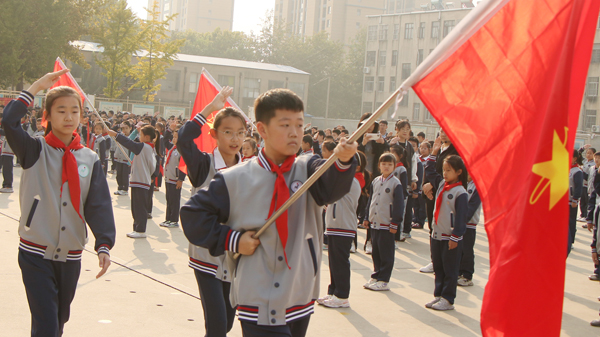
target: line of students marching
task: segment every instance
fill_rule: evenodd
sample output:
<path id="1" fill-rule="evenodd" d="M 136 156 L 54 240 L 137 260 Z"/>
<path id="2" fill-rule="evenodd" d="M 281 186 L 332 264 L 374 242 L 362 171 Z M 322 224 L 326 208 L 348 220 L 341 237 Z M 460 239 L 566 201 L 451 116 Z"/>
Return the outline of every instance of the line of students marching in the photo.
<path id="1" fill-rule="evenodd" d="M 474 271 L 473 244 L 481 206 L 474 184 L 469 178 L 463 162 L 443 135 L 433 144 L 431 156 L 420 158 L 406 139 L 378 156 L 374 166 L 380 174 L 371 180 L 367 168 L 374 158 L 357 150 L 359 142 L 350 145 L 343 136 L 336 143 L 316 144 L 325 158 L 335 152 L 339 160 L 258 239 L 252 235 L 326 160 L 315 154 L 308 138 L 304 137 L 303 101 L 290 90 L 275 89 L 262 94 L 255 102 L 257 129 L 264 142 L 259 150 L 255 139 L 245 139 L 247 125 L 243 114 L 232 108 L 223 108 L 232 88 L 224 88 L 205 109 L 172 133 L 172 140 L 167 141 L 150 124 L 136 129 L 129 121 L 121 124 L 121 134 L 96 124 L 93 150 L 84 147 L 76 130 L 81 121 L 82 103 L 75 90 L 64 87 L 54 88 L 47 93 L 45 110 L 48 123 L 45 137 L 30 137 L 18 124 L 34 95 L 57 81 L 62 71 L 45 75 L 5 108 L 2 124 L 5 136 L 23 168 L 20 192 L 21 210 L 19 259 L 32 316 L 32 336 L 53 331 L 59 336 L 67 319 L 79 275 L 82 250 L 88 239 L 86 222 L 96 239 L 95 245 L 103 275 L 110 264 L 109 254 L 115 242 L 115 225 L 106 176 L 112 147 L 118 186 L 117 195 L 127 195 L 130 186 L 133 229 L 127 236 L 136 239 L 145 237 L 147 219 L 151 217 L 152 194 L 160 176 L 165 176 L 167 209 L 163 227 L 178 227 L 178 219 L 189 242 L 189 266 L 194 270 L 204 310 L 206 335 L 225 336 L 232 327 L 236 310 L 245 336 L 305 336 L 315 302 L 328 307 L 348 307 L 350 288 L 350 251 L 356 244 L 357 221 L 361 212 L 371 242 L 374 271 L 364 288 L 376 291 L 387 290 L 394 264 L 396 233 L 405 233 L 407 208 L 413 192 L 427 179 L 422 191 L 434 201 L 430 221 L 432 267 L 435 272 L 434 298 L 426 307 L 441 310 L 453 309 L 459 275 L 468 286 Z M 218 144 L 213 153 L 203 153 L 194 143 L 211 112 L 219 110 L 210 133 Z M 327 236 L 331 282 L 324 297 L 318 297 L 323 234 Z M 193 187 L 192 197 L 180 209 L 181 189 L 186 174 Z M 411 124 L 403 121 L 395 126 L 398 132 Z M 187 167 L 187 173 L 180 169 L 180 157 Z M 272 200 L 267 207 L 262 200 Z M 300 146 L 304 152 L 297 156 Z"/>

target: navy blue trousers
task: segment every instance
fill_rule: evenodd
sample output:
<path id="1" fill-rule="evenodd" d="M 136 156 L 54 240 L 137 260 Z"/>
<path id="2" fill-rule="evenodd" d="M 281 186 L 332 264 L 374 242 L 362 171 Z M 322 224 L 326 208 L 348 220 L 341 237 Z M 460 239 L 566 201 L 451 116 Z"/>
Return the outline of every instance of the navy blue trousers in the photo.
<path id="1" fill-rule="evenodd" d="M 166 203 L 167 205 L 165 214 L 166 214 L 165 220 L 178 223 L 179 221 L 180 204 L 181 196 L 181 189 L 177 189 L 176 184 L 172 184 L 167 182 L 165 183 L 166 189 Z"/>
<path id="2" fill-rule="evenodd" d="M 129 176 L 131 169 L 129 165 L 125 163 L 115 162 L 117 174 L 116 178 L 118 186 L 118 190 L 124 191 L 128 191 L 129 187 Z"/>
<path id="3" fill-rule="evenodd" d="M 229 297 L 230 291 L 230 283 L 222 281 L 211 275 L 194 270 L 195 276 L 197 281 L 204 314 L 206 336 L 211 337 L 226 337 L 227 332 L 231 331 L 235 317 L 235 310 L 231 305 Z"/>
<path id="4" fill-rule="evenodd" d="M 463 237 L 463 248 L 461 260 L 460 264 L 459 275 L 461 275 L 468 280 L 472 280 L 474 272 L 474 261 L 475 257 L 474 252 L 474 246 L 476 238 L 476 229 L 467 228 L 467 229 Z"/>
<path id="5" fill-rule="evenodd" d="M 58 262 L 44 259 L 40 256 L 19 250 L 18 261 L 20 267 L 32 318 L 31 337 L 53 337 L 62 336 L 64 325 L 68 320 L 70 315 L 70 306 L 75 294 L 81 267 L 81 261 Z"/>
<path id="6" fill-rule="evenodd" d="M 131 210 L 134 222 L 133 225 L 133 230 L 137 232 L 144 233 L 146 232 L 146 228 L 148 217 L 149 211 L 147 208 L 148 196 L 151 192 L 145 189 L 136 187 L 131 187 L 130 200 L 131 198 Z"/>
<path id="7" fill-rule="evenodd" d="M 572 246 L 575 241 L 575 236 L 577 229 L 577 216 L 578 208 L 576 207 L 572 207 L 569 203 L 569 211 L 570 209 L 569 218 L 569 226 L 568 245 L 567 256 L 569 255 L 572 248 Z"/>
<path id="8" fill-rule="evenodd" d="M 2 166 L 3 181 L 2 186 L 4 188 L 12 188 L 13 180 L 13 156 L 0 155 L 0 163 Z"/>
<path id="9" fill-rule="evenodd" d="M 370 277 L 378 281 L 389 282 L 393 269 L 395 258 L 395 248 L 394 235 L 387 230 L 383 230 L 371 229 L 372 249 L 372 256 L 374 268 L 374 272 Z"/>
<path id="10" fill-rule="evenodd" d="M 241 325 L 243 334 L 243 337 L 304 337 L 307 331 L 310 319 L 310 315 L 308 317 L 280 326 L 259 325 L 253 322 L 241 321 Z"/>
<path id="11" fill-rule="evenodd" d="M 329 261 L 330 277 L 330 284 L 328 288 L 328 295 L 334 295 L 339 298 L 346 299 L 349 297 L 350 287 L 350 278 L 351 274 L 350 265 L 350 249 L 354 238 L 350 237 L 331 235 L 329 238 L 328 257 Z"/>
<path id="12" fill-rule="evenodd" d="M 431 253 L 435 276 L 435 285 L 434 296 L 439 297 L 441 296 L 453 304 L 456 297 L 458 276 L 459 276 L 459 267 L 462 251 L 463 242 L 459 240 L 457 248 L 450 250 L 448 248 L 448 241 L 431 239 L 430 241 Z"/>

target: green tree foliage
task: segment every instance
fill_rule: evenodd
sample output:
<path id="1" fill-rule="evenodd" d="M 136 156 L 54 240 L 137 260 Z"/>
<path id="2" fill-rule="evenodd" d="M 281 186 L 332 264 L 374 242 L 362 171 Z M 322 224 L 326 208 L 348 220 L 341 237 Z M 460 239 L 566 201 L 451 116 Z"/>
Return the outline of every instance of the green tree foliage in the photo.
<path id="1" fill-rule="evenodd" d="M 213 32 L 207 33 L 201 33 L 190 30 L 183 32 L 174 32 L 171 37 L 172 40 L 176 40 L 181 39 L 185 40 L 185 44 L 181 49 L 181 53 L 187 54 L 226 58 L 239 60 L 256 61 L 256 57 L 254 49 L 254 43 L 253 38 L 241 32 L 224 31 L 217 27 Z"/>
<path id="2" fill-rule="evenodd" d="M 81 36 L 89 33 L 90 27 L 88 23 L 102 5 L 104 0 L 3 0 L 0 15 L 0 86 L 11 87 L 21 90 L 24 83 L 33 81 L 54 68 L 53 64 L 57 56 L 67 58 L 85 67 L 86 64 L 78 50 L 69 44 L 70 41 L 78 40 Z"/>
<path id="3" fill-rule="evenodd" d="M 105 96 L 111 98 L 119 98 L 124 92 L 125 87 L 123 81 L 129 74 L 132 67 L 131 62 L 132 56 L 138 47 L 138 21 L 132 10 L 128 8 L 126 0 L 112 0 L 104 6 L 95 21 L 92 32 L 92 39 L 100 44 L 104 51 L 95 62 L 105 71 L 101 74 L 107 78 L 107 84 L 103 91 Z"/>
<path id="4" fill-rule="evenodd" d="M 157 80 L 166 78 L 166 71 L 167 67 L 172 66 L 177 53 L 183 45 L 184 41 L 180 39 L 170 40 L 168 34 L 169 23 L 175 16 L 168 16 L 163 20 L 161 20 L 158 1 L 154 1 L 152 10 L 148 10 L 150 19 L 141 21 L 140 32 L 138 38 L 138 48 L 142 51 L 138 54 L 137 63 L 131 68 L 131 75 L 136 81 L 129 89 L 138 88 L 144 92 L 143 99 L 146 101 L 153 101 L 156 94 L 160 89 L 161 85 L 156 83 Z"/>

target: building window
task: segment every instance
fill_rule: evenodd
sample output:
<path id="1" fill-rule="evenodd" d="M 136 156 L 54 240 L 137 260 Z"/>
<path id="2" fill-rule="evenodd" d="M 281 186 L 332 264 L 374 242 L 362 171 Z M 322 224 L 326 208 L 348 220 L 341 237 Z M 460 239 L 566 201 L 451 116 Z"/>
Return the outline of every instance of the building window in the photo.
<path id="1" fill-rule="evenodd" d="M 162 88 L 166 91 L 179 91 L 179 82 L 181 71 L 167 70 L 167 72 L 164 85 Z"/>
<path id="2" fill-rule="evenodd" d="M 587 97 L 597 97 L 598 95 L 598 91 L 599 77 L 588 77 L 587 90 Z"/>
<path id="3" fill-rule="evenodd" d="M 284 83 L 283 81 L 269 80 L 268 83 L 268 90 L 279 88 L 284 88 Z"/>
<path id="4" fill-rule="evenodd" d="M 408 107 L 409 96 L 409 92 L 407 92 L 404 96 L 402 100 L 400 102 L 399 106 L 406 107 Z"/>
<path id="5" fill-rule="evenodd" d="M 434 21 L 433 23 L 432 21 L 431 38 L 439 38 L 439 31 L 440 25 L 439 21 Z"/>
<path id="6" fill-rule="evenodd" d="M 408 79 L 407 78 L 410 76 L 411 72 L 411 64 L 409 63 L 403 63 L 402 66 L 402 80 Z"/>
<path id="7" fill-rule="evenodd" d="M 391 76 L 390 79 L 389 92 L 393 92 L 397 89 L 396 86 L 396 78 L 395 76 Z"/>
<path id="8" fill-rule="evenodd" d="M 375 66 L 376 60 L 376 51 L 367 51 L 366 60 L 366 65 L 367 67 L 371 67 Z"/>
<path id="9" fill-rule="evenodd" d="M 377 90 L 379 92 L 383 92 L 385 87 L 385 78 L 384 76 L 380 76 L 378 77 Z"/>
<path id="10" fill-rule="evenodd" d="M 329 6 L 327 12 L 329 14 L 331 14 L 331 6 Z"/>
<path id="11" fill-rule="evenodd" d="M 593 47 L 592 55 L 591 59 L 591 63 L 600 63 L 600 44 L 595 43 Z"/>
<path id="12" fill-rule="evenodd" d="M 417 66 L 421 64 L 423 61 L 424 56 L 424 52 L 423 49 L 418 49 L 417 60 Z"/>
<path id="13" fill-rule="evenodd" d="M 235 85 L 235 76 L 218 75 L 218 83 L 223 87 L 227 86 L 234 87 Z"/>
<path id="14" fill-rule="evenodd" d="M 406 23 L 405 26 L 405 33 L 404 38 L 407 39 L 412 39 L 413 37 L 414 23 Z"/>
<path id="15" fill-rule="evenodd" d="M 412 120 L 415 121 L 419 121 L 420 119 L 420 103 L 414 103 L 413 106 L 413 115 Z"/>
<path id="16" fill-rule="evenodd" d="M 193 93 L 197 92 L 198 86 L 199 86 L 199 82 L 200 74 L 198 73 L 190 73 L 189 85 L 188 90 L 189 93 Z"/>
<path id="17" fill-rule="evenodd" d="M 326 27 L 329 28 L 330 26 L 330 21 L 328 18 Z"/>
<path id="18" fill-rule="evenodd" d="M 365 76 L 365 80 L 364 89 L 365 92 L 373 92 L 374 88 L 374 77 L 372 76 Z"/>
<path id="19" fill-rule="evenodd" d="M 300 83 L 290 82 L 288 85 L 288 89 L 292 91 L 298 95 L 299 97 L 303 99 L 304 97 L 305 89 L 305 85 L 304 83 Z"/>
<path id="20" fill-rule="evenodd" d="M 386 66 L 386 53 L 387 55 L 386 51 L 380 51 L 379 54 L 379 66 L 382 67 Z"/>
<path id="21" fill-rule="evenodd" d="M 244 80 L 243 97 L 248 98 L 254 98 L 254 99 L 258 97 L 260 93 L 260 81 L 259 79 L 249 78 L 245 78 Z"/>
<path id="22" fill-rule="evenodd" d="M 361 9 L 357 9 L 357 16 L 359 16 L 360 18 L 361 14 Z"/>
<path id="23" fill-rule="evenodd" d="M 425 114 L 424 119 L 427 120 L 434 120 L 434 119 L 428 109 L 425 106 Z"/>
<path id="24" fill-rule="evenodd" d="M 389 25 L 382 25 L 380 26 L 379 35 L 379 40 L 387 40 L 388 26 Z"/>
<path id="25" fill-rule="evenodd" d="M 447 20 L 445 21 L 444 22 L 444 26 L 443 37 L 445 37 L 451 32 L 455 25 L 455 21 L 453 20 Z"/>
<path id="26" fill-rule="evenodd" d="M 395 0 L 391 0 L 393 1 L 388 1 L 387 12 L 389 14 L 393 14 L 395 9 Z"/>
<path id="27" fill-rule="evenodd" d="M 424 39 L 425 35 L 426 24 L 425 22 L 421 22 L 419 26 L 418 37 L 420 39 Z"/>
<path id="28" fill-rule="evenodd" d="M 368 39 L 369 41 L 373 41 L 377 40 L 377 26 L 375 25 L 368 27 Z"/>
<path id="29" fill-rule="evenodd" d="M 362 113 L 368 112 L 372 112 L 372 102 L 363 102 Z"/>
<path id="30" fill-rule="evenodd" d="M 398 60 L 398 50 L 393 50 L 392 53 L 391 66 L 397 66 Z"/>
<path id="31" fill-rule="evenodd" d="M 356 22 L 356 29 L 360 29 L 360 22 Z"/>
<path id="32" fill-rule="evenodd" d="M 398 40 L 399 36 L 400 25 L 398 24 L 394 24 L 393 38 L 394 40 Z"/>
<path id="33" fill-rule="evenodd" d="M 590 130 L 594 124 L 596 126 L 597 110 L 585 110 L 584 129 Z"/>

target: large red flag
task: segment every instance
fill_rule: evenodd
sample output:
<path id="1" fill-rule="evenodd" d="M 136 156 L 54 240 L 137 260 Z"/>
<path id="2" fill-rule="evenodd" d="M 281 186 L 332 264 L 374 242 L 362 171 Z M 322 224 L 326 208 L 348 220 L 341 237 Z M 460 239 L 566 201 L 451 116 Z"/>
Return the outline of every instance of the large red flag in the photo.
<path id="1" fill-rule="evenodd" d="M 196 114 L 201 112 L 215 97 L 221 90 L 222 88 L 214 79 L 207 70 L 203 68 L 199 83 L 198 89 L 190 119 L 193 119 Z M 217 145 L 215 139 L 210 136 L 209 131 L 212 129 L 215 116 L 218 111 L 213 111 L 207 119 L 207 123 L 203 126 L 201 136 L 195 139 L 195 143 L 200 151 L 212 153 L 216 146 Z M 232 106 L 241 112 L 242 111 L 232 99 L 229 97 L 224 107 Z M 180 160 L 179 169 L 183 172 L 187 172 L 187 167 L 183 160 Z M 244 114 L 247 123 L 251 123 L 250 119 Z"/>
<path id="2" fill-rule="evenodd" d="M 483 301 L 481 326 L 484 336 L 559 336 L 561 326 L 568 230 L 568 176 L 581 105 L 600 6 L 600 1 L 578 0 L 491 0 L 476 7 L 402 86 L 403 91 L 412 87 L 448 135 L 465 161 L 482 199 L 490 248 L 490 274 Z"/>
<path id="3" fill-rule="evenodd" d="M 79 85 L 70 72 L 61 75 L 59 79 L 50 89 L 60 86 L 67 86 L 72 88 L 76 90 L 79 94 L 81 98 L 82 104 L 85 104 L 85 95 L 83 91 Z M 55 62 L 53 73 L 67 68 L 66 66 L 60 58 L 58 56 Z M 47 121 L 44 113 L 42 120 L 42 125 L 47 128 Z M 86 144 L 89 144 L 89 139 L 88 141 Z"/>

